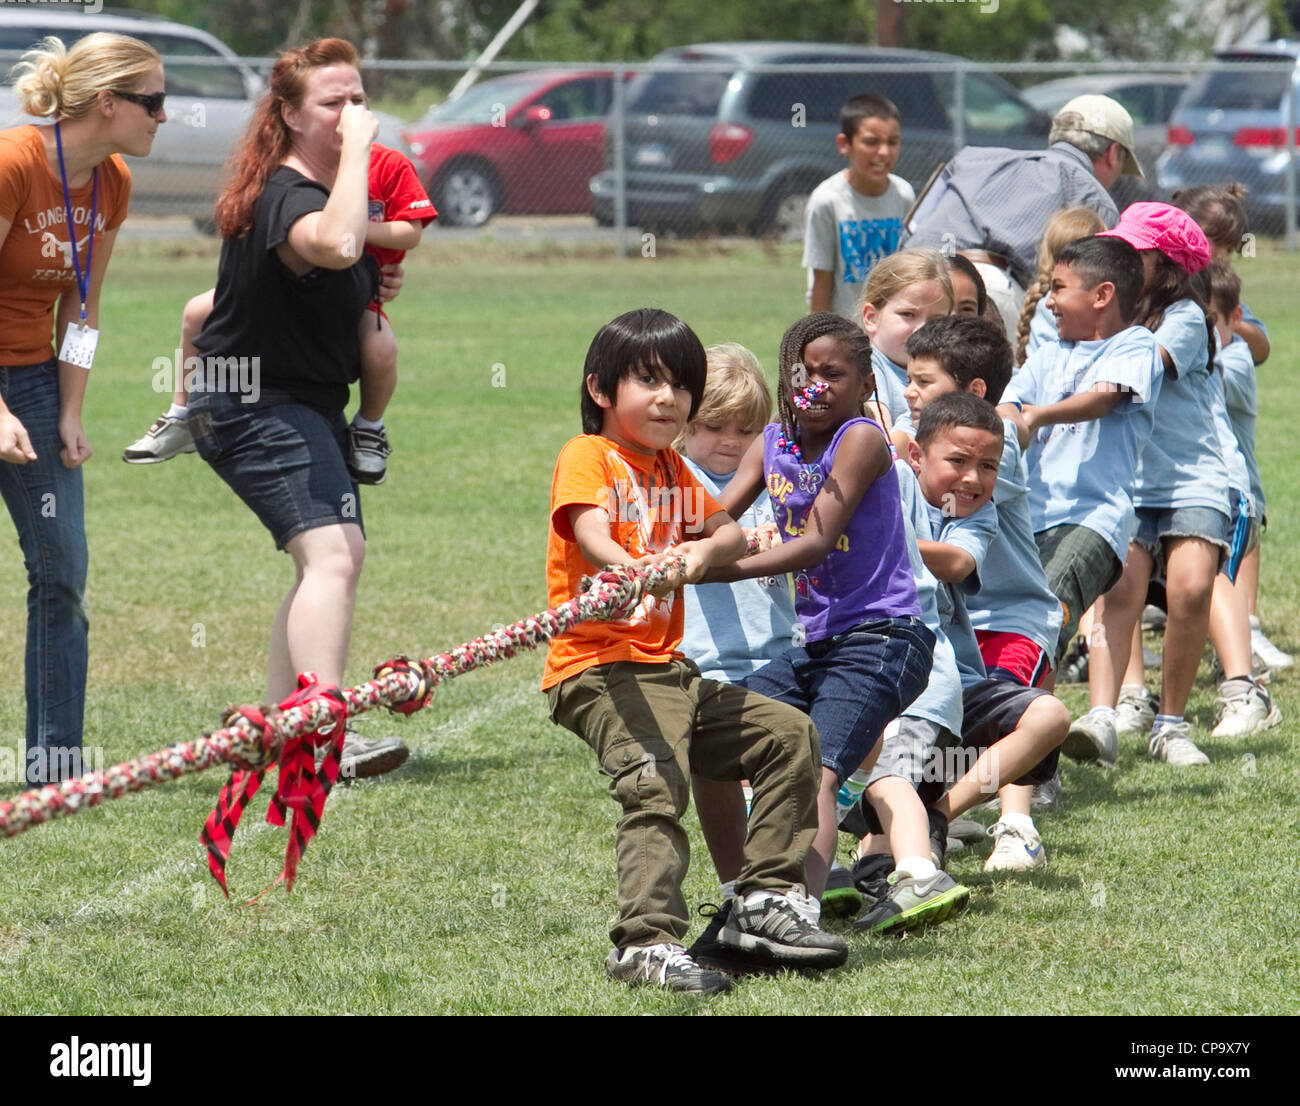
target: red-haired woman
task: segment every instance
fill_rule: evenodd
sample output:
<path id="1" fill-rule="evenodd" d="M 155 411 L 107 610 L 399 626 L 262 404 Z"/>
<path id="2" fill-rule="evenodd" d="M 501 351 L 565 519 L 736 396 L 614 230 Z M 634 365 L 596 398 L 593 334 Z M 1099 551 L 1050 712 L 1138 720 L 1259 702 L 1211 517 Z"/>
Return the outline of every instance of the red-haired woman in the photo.
<path id="1" fill-rule="evenodd" d="M 296 579 L 273 621 L 266 692 L 273 703 L 294 690 L 296 673 L 311 670 L 326 682 L 342 684 L 364 547 L 359 495 L 346 466 L 346 424 L 342 414 L 360 365 L 356 321 L 379 287 L 379 272 L 365 253 L 369 148 L 378 126 L 366 103 L 354 48 L 344 40 L 324 39 L 282 54 L 271 72 L 268 90 L 234 156 L 232 176 L 217 202 L 216 222 L 223 241 L 213 311 L 195 343 L 203 365 L 221 365 L 227 371 L 197 373 L 188 416 L 198 452 L 253 511 L 295 563 Z M 343 772 L 361 777 L 393 769 L 408 753 L 401 741 L 366 741 L 349 732 Z M 228 370 L 240 358 L 238 373 Z"/>
<path id="2" fill-rule="evenodd" d="M 95 32 L 67 49 L 58 38 L 48 38 L 24 57 L 14 89 L 25 112 L 48 120 L 48 126 L 23 125 L 0 133 L 0 493 L 15 524 L 29 580 L 26 661 L 27 780 L 32 784 L 80 775 L 89 625 L 83 600 L 88 565 L 81 466 L 92 454 L 82 424 L 82 407 L 98 321 L 99 296 L 119 226 L 127 215 L 131 176 L 120 155 L 147 156 L 158 128 L 166 120 L 163 66 L 155 49 L 128 36 Z"/>

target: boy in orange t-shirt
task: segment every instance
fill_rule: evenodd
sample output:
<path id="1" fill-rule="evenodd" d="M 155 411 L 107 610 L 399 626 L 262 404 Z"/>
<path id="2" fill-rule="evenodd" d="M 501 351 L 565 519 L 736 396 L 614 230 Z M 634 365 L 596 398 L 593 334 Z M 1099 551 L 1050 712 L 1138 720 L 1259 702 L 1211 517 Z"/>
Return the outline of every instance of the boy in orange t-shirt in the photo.
<path id="1" fill-rule="evenodd" d="M 683 621 L 681 586 L 744 554 L 744 534 L 694 478 L 671 446 L 701 402 L 706 374 L 704 349 L 690 328 L 667 312 L 646 308 L 622 315 L 598 331 L 587 354 L 581 400 L 584 433 L 562 449 L 553 480 L 547 561 L 548 599 L 555 606 L 579 591 L 581 578 L 607 564 L 647 564 L 682 555 L 685 572 L 642 600 L 629 620 L 583 623 L 551 642 L 543 681 L 553 720 L 579 735 L 594 749 L 622 811 L 617 837 L 619 916 L 605 970 L 611 979 L 708 994 L 729 989 L 727 976 L 697 966 L 680 943 L 690 925 L 681 886 L 690 853 L 680 821 L 687 804 L 691 771 L 714 780 L 750 779 L 755 792 L 744 862 L 719 940 L 740 958 L 761 964 L 821 968 L 843 964 L 848 952 L 842 939 L 819 931 L 816 904 L 803 890 L 803 864 L 817 825 L 816 796 L 820 757 L 814 726 L 801 712 L 736 686 L 706 679 L 679 652 Z"/>

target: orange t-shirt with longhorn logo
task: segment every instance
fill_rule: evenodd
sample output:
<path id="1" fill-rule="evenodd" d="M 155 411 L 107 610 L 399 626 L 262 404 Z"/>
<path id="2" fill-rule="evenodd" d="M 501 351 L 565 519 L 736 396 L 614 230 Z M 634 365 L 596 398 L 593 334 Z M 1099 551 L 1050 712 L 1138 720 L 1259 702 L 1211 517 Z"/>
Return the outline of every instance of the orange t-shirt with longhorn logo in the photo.
<path id="1" fill-rule="evenodd" d="M 576 542 L 568 518 L 568 508 L 575 506 L 604 507 L 610 518 L 610 537 L 634 558 L 661 552 L 698 534 L 706 519 L 722 510 L 672 449 L 647 455 L 624 449 L 603 435 L 585 435 L 568 441 L 559 455 L 553 480 L 547 559 L 548 605 L 561 605 L 580 591 L 582 577 L 602 568 L 588 563 Z M 645 597 L 628 620 L 584 622 L 551 641 L 542 682 L 543 691 L 596 665 L 620 661 L 665 663 L 677 656 L 683 633 L 683 602 L 680 588 L 666 598 Z"/>
<path id="2" fill-rule="evenodd" d="M 54 305 L 68 291 L 77 296 L 77 284 L 68 228 L 68 211 L 58 170 L 49 166 L 40 127 L 26 125 L 0 132 L 0 217 L 11 225 L 0 251 L 0 365 L 16 366 L 40 364 L 53 358 Z M 130 191 L 130 172 L 122 158 L 115 154 L 98 166 L 98 189 L 94 248 L 100 250 L 104 233 L 116 229 L 126 217 Z M 73 224 L 76 230 L 76 249 L 83 276 L 87 273 L 87 249 L 89 242 L 93 180 L 70 191 Z"/>

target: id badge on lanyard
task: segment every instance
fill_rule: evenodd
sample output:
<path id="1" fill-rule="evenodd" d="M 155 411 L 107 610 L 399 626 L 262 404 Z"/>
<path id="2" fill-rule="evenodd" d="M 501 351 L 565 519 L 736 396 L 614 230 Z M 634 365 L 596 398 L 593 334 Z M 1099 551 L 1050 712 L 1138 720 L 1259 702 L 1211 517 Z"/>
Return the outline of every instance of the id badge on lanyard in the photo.
<path id="1" fill-rule="evenodd" d="M 98 329 L 87 326 L 86 315 L 86 301 L 89 288 L 97 212 L 98 167 L 92 170 L 92 202 L 85 269 L 83 273 L 77 249 L 76 230 L 73 220 L 71 199 L 64 159 L 60 126 L 56 122 L 55 130 L 69 239 L 69 244 L 80 300 L 79 322 L 69 324 L 60 347 L 59 360 L 70 363 L 89 371 L 92 366 L 99 334 Z"/>

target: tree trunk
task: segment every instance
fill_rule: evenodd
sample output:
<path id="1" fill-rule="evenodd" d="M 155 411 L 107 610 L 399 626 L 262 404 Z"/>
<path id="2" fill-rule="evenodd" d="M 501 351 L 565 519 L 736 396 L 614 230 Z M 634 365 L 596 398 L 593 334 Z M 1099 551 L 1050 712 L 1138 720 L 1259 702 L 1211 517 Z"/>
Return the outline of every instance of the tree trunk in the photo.
<path id="1" fill-rule="evenodd" d="M 882 47 L 902 47 L 904 43 L 904 10 L 902 4 L 896 0 L 876 0 L 876 44 Z"/>

